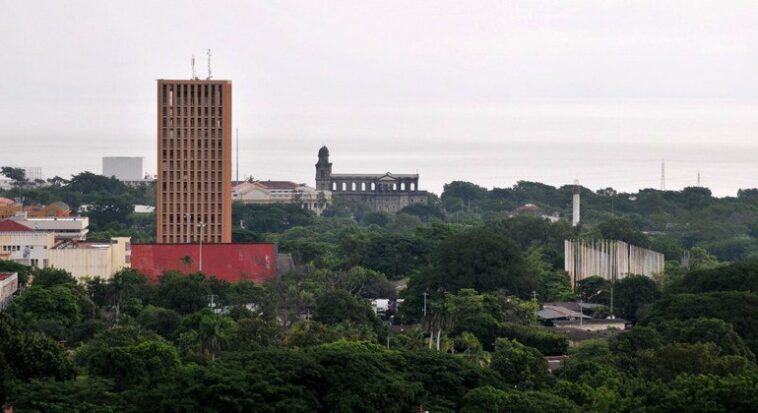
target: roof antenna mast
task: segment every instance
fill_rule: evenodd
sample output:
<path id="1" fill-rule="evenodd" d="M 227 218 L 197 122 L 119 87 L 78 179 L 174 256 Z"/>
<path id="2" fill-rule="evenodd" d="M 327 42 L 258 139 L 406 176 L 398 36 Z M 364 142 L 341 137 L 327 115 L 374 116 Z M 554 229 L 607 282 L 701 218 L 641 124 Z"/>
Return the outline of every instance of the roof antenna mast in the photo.
<path id="1" fill-rule="evenodd" d="M 195 66 L 195 58 L 194 53 L 191 58 L 192 76 L 192 80 L 196 80 L 197 79 L 196 75 Z"/>
<path id="2" fill-rule="evenodd" d="M 207 80 L 211 80 L 212 79 L 211 64 L 211 49 L 207 49 L 207 55 L 208 61 L 207 59 L 208 65 L 208 69 Z"/>
<path id="3" fill-rule="evenodd" d="M 236 132 L 236 180 L 238 184 L 239 182 L 239 135 L 239 131 L 237 127 Z"/>

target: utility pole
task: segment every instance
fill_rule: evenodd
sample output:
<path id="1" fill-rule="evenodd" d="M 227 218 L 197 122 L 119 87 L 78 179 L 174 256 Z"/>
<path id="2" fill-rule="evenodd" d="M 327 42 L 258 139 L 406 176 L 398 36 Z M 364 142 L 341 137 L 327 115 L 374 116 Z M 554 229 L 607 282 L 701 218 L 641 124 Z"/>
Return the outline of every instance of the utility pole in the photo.
<path id="1" fill-rule="evenodd" d="M 214 309 L 215 309 L 216 305 L 215 300 L 219 296 L 214 294 L 210 294 L 208 295 L 207 295 L 209 302 L 209 308 Z"/>
<path id="2" fill-rule="evenodd" d="M 199 245 L 199 272 L 202 272 L 203 254 L 202 256 L 203 238 L 203 229 L 205 228 L 206 224 L 201 221 L 197 224 L 197 225 L 200 230 Z"/>
<path id="3" fill-rule="evenodd" d="M 580 326 L 583 326 L 583 314 L 582 301 L 580 298 L 579 302 L 580 316 Z"/>
<path id="4" fill-rule="evenodd" d="M 611 282 L 610 287 L 610 311 L 611 319 L 614 319 L 614 305 L 613 282 Z"/>

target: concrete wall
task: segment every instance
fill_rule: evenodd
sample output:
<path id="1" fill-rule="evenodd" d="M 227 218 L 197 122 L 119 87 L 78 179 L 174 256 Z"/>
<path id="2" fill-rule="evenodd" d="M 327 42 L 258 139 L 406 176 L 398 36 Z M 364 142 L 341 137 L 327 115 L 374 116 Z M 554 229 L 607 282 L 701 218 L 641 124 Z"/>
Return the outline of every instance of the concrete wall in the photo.
<path id="1" fill-rule="evenodd" d="M 74 248 L 50 249 L 49 260 L 49 266 L 69 271 L 75 279 L 82 279 L 86 277 L 98 277 L 109 280 L 117 271 L 130 266 L 130 252 L 126 249 L 130 247 L 129 238 L 113 238 L 112 244 L 89 244 Z"/>
<path id="2" fill-rule="evenodd" d="M 396 212 L 409 205 L 417 203 L 427 203 L 427 193 L 423 191 L 414 193 L 353 193 L 339 192 L 333 193 L 333 197 L 337 199 L 341 199 L 351 203 L 361 203 L 366 205 L 373 211 Z"/>
<path id="3" fill-rule="evenodd" d="M 585 242 L 581 241 L 564 240 L 565 270 L 568 274 L 574 289 L 577 282 L 592 276 L 599 276 L 609 281 L 614 282 L 631 274 L 651 277 L 662 274 L 664 269 L 664 258 L 663 254 L 619 241 L 612 241 L 606 240 Z"/>
<path id="4" fill-rule="evenodd" d="M 265 243 L 258 244 L 202 244 L 202 257 L 203 261 L 202 272 L 207 275 L 216 277 L 231 282 L 244 280 L 259 282 L 264 282 L 278 276 L 277 259 L 278 252 L 275 244 Z M 131 268 L 136 269 L 154 280 L 167 271 L 176 271 L 184 273 L 192 273 L 200 271 L 200 244 L 133 244 L 131 250 Z"/>
<path id="5" fill-rule="evenodd" d="M 7 299 L 13 295 L 18 289 L 18 278 L 17 273 L 12 273 L 14 274 L 0 281 L 0 304 L 5 303 Z"/>

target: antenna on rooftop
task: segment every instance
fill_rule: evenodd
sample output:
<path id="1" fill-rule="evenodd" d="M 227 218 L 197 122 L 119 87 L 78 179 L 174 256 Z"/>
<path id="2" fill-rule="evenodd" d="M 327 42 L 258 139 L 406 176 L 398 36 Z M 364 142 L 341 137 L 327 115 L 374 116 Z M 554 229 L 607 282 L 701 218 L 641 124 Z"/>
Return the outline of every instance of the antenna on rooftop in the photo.
<path id="1" fill-rule="evenodd" d="M 239 182 L 239 131 L 237 127 L 236 132 L 236 181 Z"/>
<path id="2" fill-rule="evenodd" d="M 208 67 L 207 80 L 211 80 L 212 79 L 211 64 L 211 49 L 207 49 L 207 57 Z"/>
<path id="3" fill-rule="evenodd" d="M 193 80 L 197 79 L 196 75 L 195 66 L 195 58 L 194 53 L 191 58 L 192 76 L 192 80 Z"/>

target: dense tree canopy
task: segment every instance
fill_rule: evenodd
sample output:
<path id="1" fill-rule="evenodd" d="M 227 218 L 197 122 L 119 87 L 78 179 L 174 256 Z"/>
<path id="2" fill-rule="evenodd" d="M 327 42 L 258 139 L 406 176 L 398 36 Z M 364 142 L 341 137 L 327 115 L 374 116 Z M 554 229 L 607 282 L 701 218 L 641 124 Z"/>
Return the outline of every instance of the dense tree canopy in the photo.
<path id="1" fill-rule="evenodd" d="M 644 190 L 632 194 L 582 188 L 582 224 L 577 227 L 514 211 L 526 203 L 536 204 L 544 214 L 569 215 L 572 189 L 522 181 L 512 187 L 490 189 L 460 181 L 448 184 L 441 198 L 403 208 L 399 213 L 373 212 L 364 205 L 336 202 L 320 217 L 293 205 L 234 205 L 234 237 L 237 242 L 276 242 L 280 251 L 292 254 L 298 270 L 264 284 L 223 282 L 208 274 L 165 273 L 154 284 L 134 270 L 122 270 L 110 279 L 76 280 L 63 270 L 36 270 L 0 261 L 0 267 L 33 280 L 0 317 L 0 399 L 13 401 L 19 411 L 220 411 L 303 412 L 378 411 L 491 412 L 752 411 L 758 402 L 756 264 L 752 259 L 734 263 L 758 252 L 758 194 L 746 189 L 736 198 L 715 198 L 702 187 L 673 191 Z M 89 204 L 95 238 L 127 234 L 152 238 L 151 216 L 139 217 L 129 212 L 135 203 L 154 203 L 151 186 L 132 188 L 110 178 L 84 173 L 67 180 L 54 179 L 47 186 L 19 185 L 1 195 L 41 202 L 67 201 L 72 207 Z M 629 275 L 611 285 L 600 277 L 585 278 L 573 292 L 563 269 L 564 239 L 618 239 L 663 252 L 668 261 L 662 278 Z M 611 331 L 592 340 L 541 324 L 535 314 L 542 302 L 582 300 L 609 306 L 612 287 L 615 314 L 637 323 L 629 331 Z M 562 368 L 549 375 L 545 356 L 568 356 Z M 386 309 L 372 309 L 371 299 L 401 299 Z"/>

